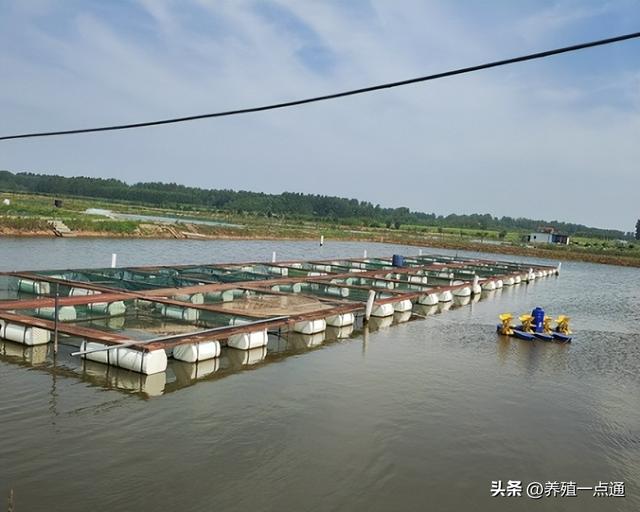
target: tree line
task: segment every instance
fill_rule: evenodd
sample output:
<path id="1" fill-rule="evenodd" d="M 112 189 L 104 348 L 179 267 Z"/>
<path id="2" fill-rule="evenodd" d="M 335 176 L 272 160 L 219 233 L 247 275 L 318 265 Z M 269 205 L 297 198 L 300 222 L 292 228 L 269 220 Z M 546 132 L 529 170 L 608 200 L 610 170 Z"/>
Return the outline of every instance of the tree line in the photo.
<path id="1" fill-rule="evenodd" d="M 261 215 L 302 219 L 312 219 L 375 226 L 399 227 L 407 224 L 448 228 L 511 231 L 534 231 L 541 226 L 548 226 L 569 235 L 602 238 L 630 238 L 632 234 L 616 230 L 600 229 L 572 223 L 509 217 L 496 217 L 489 214 L 451 215 L 445 216 L 411 210 L 405 207 L 395 208 L 385 208 L 368 202 L 331 196 L 285 192 L 277 194 L 221 189 L 205 189 L 170 183 L 153 182 L 128 184 L 120 180 L 88 177 L 71 177 L 23 172 L 19 174 L 0 170 L 0 190 L 6 191 L 92 198 L 131 202 L 153 206 L 185 210 L 204 209 L 226 212 L 241 213 L 247 212 Z"/>

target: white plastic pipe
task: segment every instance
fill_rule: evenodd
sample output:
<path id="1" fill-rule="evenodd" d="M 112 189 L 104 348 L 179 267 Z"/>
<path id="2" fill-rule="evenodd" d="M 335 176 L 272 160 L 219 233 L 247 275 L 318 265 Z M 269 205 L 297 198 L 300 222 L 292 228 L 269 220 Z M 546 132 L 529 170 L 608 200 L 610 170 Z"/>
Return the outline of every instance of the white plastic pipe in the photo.
<path id="1" fill-rule="evenodd" d="M 116 253 L 112 253 L 111 264 L 111 268 L 115 268 L 117 264 L 117 255 Z"/>

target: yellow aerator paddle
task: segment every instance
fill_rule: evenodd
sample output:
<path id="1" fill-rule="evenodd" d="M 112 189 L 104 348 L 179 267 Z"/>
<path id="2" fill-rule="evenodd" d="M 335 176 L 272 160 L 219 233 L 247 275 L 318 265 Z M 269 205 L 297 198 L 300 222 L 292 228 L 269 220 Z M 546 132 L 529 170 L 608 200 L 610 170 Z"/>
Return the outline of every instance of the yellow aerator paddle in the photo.
<path id="1" fill-rule="evenodd" d="M 509 335 L 513 334 L 513 329 L 511 325 L 511 320 L 512 322 L 513 316 L 509 313 L 505 313 L 498 315 L 502 325 L 499 330 L 500 334 L 505 335 Z"/>
<path id="2" fill-rule="evenodd" d="M 519 318 L 522 323 L 522 330 L 525 332 L 532 332 L 532 323 L 534 319 L 532 315 L 526 314 L 522 314 Z"/>
<path id="3" fill-rule="evenodd" d="M 570 317 L 569 317 L 565 315 L 559 315 L 556 321 L 557 325 L 556 329 L 559 333 L 567 335 L 572 333 L 572 332 L 569 327 L 569 325 Z"/>

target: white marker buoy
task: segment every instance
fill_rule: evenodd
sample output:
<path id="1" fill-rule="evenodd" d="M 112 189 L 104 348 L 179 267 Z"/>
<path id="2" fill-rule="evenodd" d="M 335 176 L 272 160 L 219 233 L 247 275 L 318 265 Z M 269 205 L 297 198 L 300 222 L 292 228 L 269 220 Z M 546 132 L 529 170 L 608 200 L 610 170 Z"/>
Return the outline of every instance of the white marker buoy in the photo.
<path id="1" fill-rule="evenodd" d="M 420 248 L 418 252 L 420 257 L 421 256 L 423 255 L 423 250 L 421 249 Z"/>
<path id="2" fill-rule="evenodd" d="M 272 254 L 272 263 L 275 263 L 276 261 L 276 251 L 273 251 Z"/>
<path id="3" fill-rule="evenodd" d="M 367 251 L 366 248 L 363 252 L 363 258 L 367 258 Z"/>
<path id="4" fill-rule="evenodd" d="M 324 244 L 324 237 L 322 234 L 320 237 L 320 246 L 323 246 Z"/>
<path id="5" fill-rule="evenodd" d="M 117 255 L 116 253 L 112 253 L 111 264 L 111 268 L 116 268 L 117 262 Z"/>

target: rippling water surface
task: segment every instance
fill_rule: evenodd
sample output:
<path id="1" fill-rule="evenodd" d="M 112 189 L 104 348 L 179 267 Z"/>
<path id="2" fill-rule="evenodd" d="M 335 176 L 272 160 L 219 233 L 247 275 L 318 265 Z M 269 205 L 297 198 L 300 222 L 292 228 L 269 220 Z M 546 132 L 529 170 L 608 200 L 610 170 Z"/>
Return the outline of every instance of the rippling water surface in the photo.
<path id="1" fill-rule="evenodd" d="M 106 373 L 102 366 L 85 368 L 83 374 L 52 366 L 49 355 L 4 348 L 0 355 L 0 504 L 13 488 L 16 511 L 157 510 L 372 510 L 499 510 L 640 511 L 640 270 L 565 261 L 561 276 L 508 289 L 471 304 L 400 325 L 362 332 L 308 349 L 302 341 L 272 340 L 265 360 L 227 355 L 219 370 L 198 381 L 190 368 L 174 367 L 157 394 L 116 390 L 134 374 Z M 116 251 L 119 265 L 268 260 L 275 249 L 280 259 L 354 256 L 417 252 L 412 248 L 375 244 L 283 242 L 31 240 L 0 239 L 0 270 L 107 266 Z M 497 339 L 494 326 L 499 312 L 526 312 L 539 304 L 552 314 L 570 314 L 576 334 L 572 345 Z M 575 498 L 490 498 L 491 480 L 572 481 L 587 487 L 602 481 L 625 481 L 627 498 L 594 498 L 584 490 Z"/>

